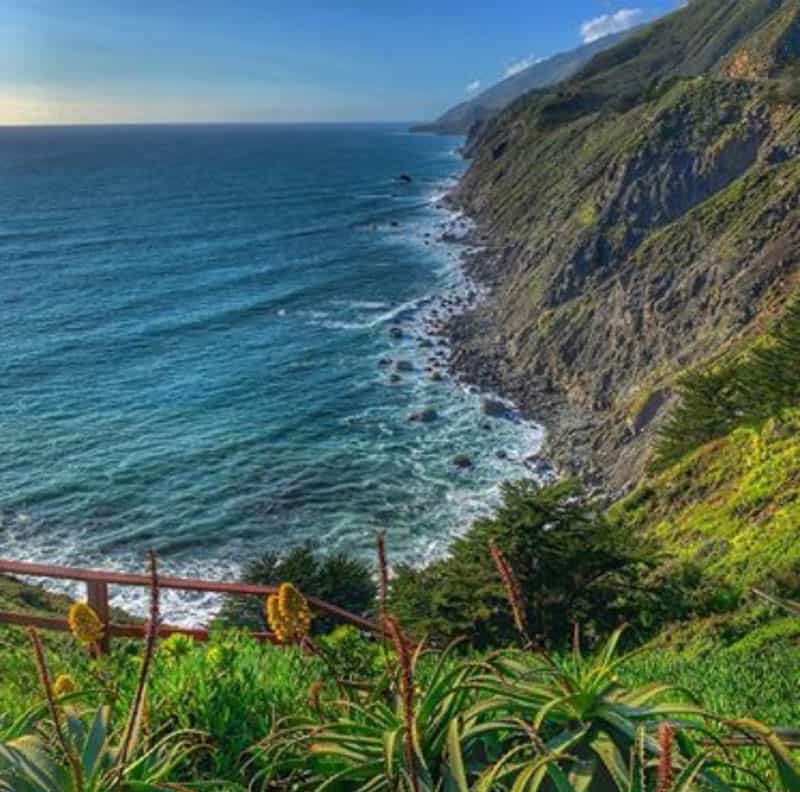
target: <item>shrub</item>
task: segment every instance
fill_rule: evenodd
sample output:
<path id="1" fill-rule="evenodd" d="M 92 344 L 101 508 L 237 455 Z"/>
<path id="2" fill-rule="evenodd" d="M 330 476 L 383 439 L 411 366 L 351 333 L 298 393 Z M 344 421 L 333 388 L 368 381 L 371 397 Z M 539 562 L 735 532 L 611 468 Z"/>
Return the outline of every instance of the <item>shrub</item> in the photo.
<path id="1" fill-rule="evenodd" d="M 370 566 L 366 562 L 340 554 L 322 557 L 315 554 L 309 544 L 291 550 L 287 555 L 269 552 L 244 566 L 241 578 L 242 582 L 255 585 L 277 585 L 290 582 L 305 595 L 316 597 L 360 615 L 368 615 L 374 608 L 376 589 Z M 255 597 L 227 597 L 218 617 L 223 625 L 259 630 L 267 629 L 263 600 Z M 316 633 L 328 632 L 336 626 L 336 621 L 315 613 L 311 628 Z"/>
<path id="2" fill-rule="evenodd" d="M 226 630 L 216 633 L 207 645 L 196 644 L 188 649 L 161 653 L 150 684 L 151 716 L 154 726 L 163 731 L 196 730 L 204 733 L 212 750 L 199 757 L 195 768 L 203 777 L 222 778 L 239 778 L 242 753 L 271 730 L 275 722 L 291 713 L 303 713 L 311 685 L 325 676 L 326 670 L 316 658 L 303 656 L 301 649 L 260 644 L 244 634 Z"/>
<path id="3" fill-rule="evenodd" d="M 580 622 L 593 635 L 608 632 L 624 620 L 635 619 L 645 600 L 654 598 L 657 592 L 641 591 L 637 577 L 654 562 L 655 552 L 623 526 L 608 521 L 599 503 L 582 499 L 574 481 L 541 487 L 528 480 L 504 485 L 502 504 L 493 516 L 476 522 L 467 534 L 453 543 L 450 556 L 419 570 L 406 565 L 398 568 L 391 585 L 390 608 L 416 636 L 426 635 L 439 644 L 464 635 L 477 647 L 502 645 L 515 637 L 514 621 L 506 606 L 503 587 L 488 548 L 493 542 L 509 560 L 526 596 L 525 609 L 530 632 L 541 641 L 557 646 L 567 643 L 574 622 Z"/>
<path id="4" fill-rule="evenodd" d="M 678 384 L 680 403 L 660 431 L 650 466 L 653 472 L 663 471 L 697 448 L 742 426 L 758 424 L 800 403 L 800 297 L 792 302 L 763 342 L 757 345 L 746 359 L 725 361 L 688 372 Z"/>

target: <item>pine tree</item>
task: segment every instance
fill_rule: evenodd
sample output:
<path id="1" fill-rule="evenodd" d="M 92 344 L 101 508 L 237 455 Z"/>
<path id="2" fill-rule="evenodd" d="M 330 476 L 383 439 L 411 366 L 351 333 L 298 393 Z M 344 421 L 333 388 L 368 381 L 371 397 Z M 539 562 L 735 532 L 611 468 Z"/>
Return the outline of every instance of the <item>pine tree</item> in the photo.
<path id="1" fill-rule="evenodd" d="M 800 403 L 800 299 L 791 304 L 773 330 L 766 344 L 754 351 L 750 360 L 743 370 L 740 378 L 743 397 L 743 411 L 748 420 L 757 420 L 776 415 L 782 410 Z"/>
<path id="2" fill-rule="evenodd" d="M 739 426 L 758 423 L 800 403 L 800 297 L 791 303 L 764 341 L 744 360 L 739 359 L 691 371 L 684 376 L 679 385 L 680 403 L 659 433 L 651 466 L 654 472 L 666 469 L 684 456 L 707 442 L 726 435 Z"/>
<path id="3" fill-rule="evenodd" d="M 733 429 L 741 413 L 736 367 L 732 363 L 688 372 L 679 383 L 680 402 L 663 428 L 659 431 L 654 460 L 651 466 L 655 471 L 665 469 L 696 448 L 714 439 L 724 436 Z"/>

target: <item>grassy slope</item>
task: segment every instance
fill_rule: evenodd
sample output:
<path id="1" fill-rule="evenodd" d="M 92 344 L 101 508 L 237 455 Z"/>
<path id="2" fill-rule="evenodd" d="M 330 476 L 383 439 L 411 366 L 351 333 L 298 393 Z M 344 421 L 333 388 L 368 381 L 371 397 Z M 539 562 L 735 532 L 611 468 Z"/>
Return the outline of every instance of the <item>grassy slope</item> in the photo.
<path id="1" fill-rule="evenodd" d="M 800 542 L 797 535 L 800 522 L 800 410 L 794 410 L 759 427 L 739 429 L 729 436 L 705 446 L 662 473 L 652 477 L 613 509 L 613 513 L 628 523 L 659 538 L 668 549 L 682 559 L 699 563 L 707 572 L 744 593 L 751 586 L 779 586 L 794 595 L 800 586 Z"/>
<path id="2" fill-rule="evenodd" d="M 5 576 L 0 576 L 0 610 L 28 613 L 36 615 L 52 615 L 56 613 L 65 613 L 71 601 L 68 597 L 50 593 L 39 587 L 23 583 L 13 578 Z"/>

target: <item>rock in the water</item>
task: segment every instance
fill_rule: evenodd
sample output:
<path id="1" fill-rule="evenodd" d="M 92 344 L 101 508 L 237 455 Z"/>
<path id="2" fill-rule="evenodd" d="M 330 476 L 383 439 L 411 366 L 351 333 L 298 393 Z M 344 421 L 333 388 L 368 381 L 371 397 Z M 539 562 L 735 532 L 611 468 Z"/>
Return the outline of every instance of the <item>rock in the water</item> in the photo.
<path id="1" fill-rule="evenodd" d="M 398 372 L 410 372 L 414 370 L 414 366 L 410 361 L 404 360 L 399 360 L 395 362 L 395 370 Z"/>
<path id="2" fill-rule="evenodd" d="M 532 455 L 525 458 L 524 463 L 526 467 L 539 477 L 549 477 L 553 471 L 552 465 L 544 458 L 538 455 Z"/>
<path id="3" fill-rule="evenodd" d="M 437 371 L 434 371 L 431 375 L 430 377 L 431 381 L 437 382 L 441 382 L 443 379 L 443 377 L 441 373 Z"/>
<path id="4" fill-rule="evenodd" d="M 400 327 L 392 326 L 389 331 L 392 338 L 398 339 L 403 338 L 403 331 Z"/>
<path id="5" fill-rule="evenodd" d="M 433 408 L 427 408 L 419 412 L 414 413 L 410 415 L 408 420 L 414 422 L 431 423 L 437 420 L 439 416 L 437 411 Z"/>
<path id="6" fill-rule="evenodd" d="M 391 366 L 393 362 L 391 358 L 381 358 L 378 362 L 379 367 L 383 367 L 383 368 Z"/>
<path id="7" fill-rule="evenodd" d="M 507 460 L 508 458 L 508 453 L 504 450 L 501 449 L 496 452 L 496 457 L 501 460 Z"/>
<path id="8" fill-rule="evenodd" d="M 471 468 L 473 464 L 471 458 L 465 455 L 461 454 L 453 457 L 453 464 L 460 469 L 466 469 Z"/>
<path id="9" fill-rule="evenodd" d="M 508 414 L 508 408 L 501 402 L 491 399 L 485 398 L 481 400 L 481 412 L 485 415 L 492 417 L 502 417 Z"/>
<path id="10" fill-rule="evenodd" d="M 394 384 L 396 384 L 402 382 L 402 378 L 399 374 L 393 373 L 390 377 L 390 382 Z"/>

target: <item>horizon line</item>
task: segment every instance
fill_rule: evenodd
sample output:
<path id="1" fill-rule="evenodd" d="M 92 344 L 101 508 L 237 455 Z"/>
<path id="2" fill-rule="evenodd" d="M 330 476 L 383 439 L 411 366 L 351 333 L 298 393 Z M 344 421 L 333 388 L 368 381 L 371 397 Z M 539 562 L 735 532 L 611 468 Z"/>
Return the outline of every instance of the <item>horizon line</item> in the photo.
<path id="1" fill-rule="evenodd" d="M 215 121 L 205 121 L 197 120 L 183 121 L 119 121 L 30 123 L 0 123 L 0 129 L 22 129 L 35 128 L 39 129 L 52 128 L 129 127 L 180 126 L 332 126 L 359 125 L 407 125 L 411 126 L 427 122 L 418 120 L 394 120 L 390 121 L 366 120 L 320 121 L 309 120 L 266 121 L 241 121 L 237 120 Z"/>

